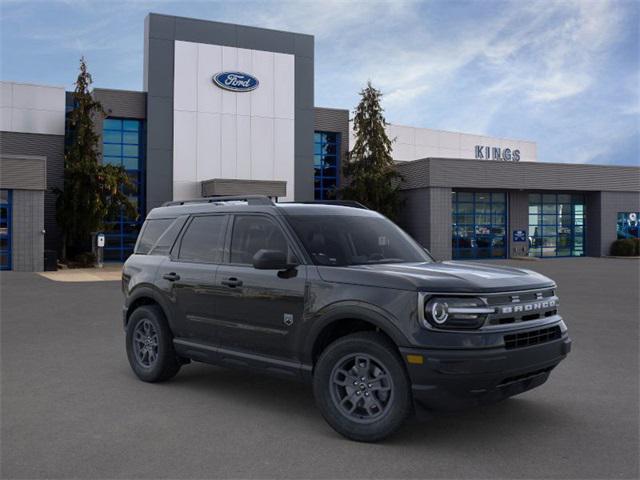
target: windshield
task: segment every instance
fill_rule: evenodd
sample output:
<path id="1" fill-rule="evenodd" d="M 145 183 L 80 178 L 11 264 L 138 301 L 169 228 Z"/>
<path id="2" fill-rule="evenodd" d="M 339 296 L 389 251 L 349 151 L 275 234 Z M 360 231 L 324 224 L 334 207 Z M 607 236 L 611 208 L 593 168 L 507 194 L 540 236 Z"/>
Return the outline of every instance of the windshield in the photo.
<path id="1" fill-rule="evenodd" d="M 428 262 L 433 261 L 422 248 L 398 227 L 386 218 L 374 216 L 338 215 L 288 215 L 288 220 L 316 265 L 335 266 L 363 265 L 389 263 Z"/>

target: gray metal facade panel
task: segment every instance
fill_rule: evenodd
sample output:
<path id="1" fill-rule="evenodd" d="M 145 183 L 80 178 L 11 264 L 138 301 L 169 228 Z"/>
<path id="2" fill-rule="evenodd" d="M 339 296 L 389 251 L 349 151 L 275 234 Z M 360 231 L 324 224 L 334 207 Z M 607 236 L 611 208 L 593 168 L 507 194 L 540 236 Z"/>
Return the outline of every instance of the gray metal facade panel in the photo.
<path id="1" fill-rule="evenodd" d="M 188 18 L 174 17 L 175 25 L 175 40 L 179 40 L 198 43 L 208 43 L 225 46 L 234 47 L 238 46 L 237 38 L 238 38 L 236 25 L 218 22 L 213 22 L 202 20 Z"/>
<path id="2" fill-rule="evenodd" d="M 46 157 L 46 186 L 47 190 L 44 195 L 44 226 L 46 230 L 45 243 L 47 249 L 58 250 L 60 246 L 60 232 L 56 220 L 56 206 L 57 196 L 51 189 L 56 188 L 63 189 L 64 185 L 64 135 L 53 135 L 7 132 L 0 132 L 0 153 L 5 154 L 23 156 L 37 156 Z"/>
<path id="3" fill-rule="evenodd" d="M 149 37 L 148 41 L 147 62 L 147 81 L 148 105 L 153 97 L 159 97 L 172 98 L 173 91 L 174 51 L 175 40 L 164 39 Z M 152 30 L 148 35 L 152 35 Z"/>
<path id="4" fill-rule="evenodd" d="M 428 185 L 428 181 L 430 169 L 430 163 L 427 161 L 418 161 L 414 162 L 399 162 L 395 164 L 398 172 L 403 178 L 401 190 L 407 190 L 420 188 L 424 188 L 425 185 Z"/>
<path id="5" fill-rule="evenodd" d="M 294 52 L 297 57 L 303 58 L 307 58 L 314 59 L 314 35 L 296 34 L 294 37 Z"/>
<path id="6" fill-rule="evenodd" d="M 262 50 L 279 53 L 291 54 L 295 54 L 295 38 L 296 34 L 288 32 L 265 29 L 263 28 L 249 27 L 238 25 L 236 28 L 237 41 L 238 45 L 244 45 L 242 48 L 257 50 Z"/>
<path id="7" fill-rule="evenodd" d="M 515 189 L 569 191 L 640 191 L 640 168 L 636 167 L 580 164 L 564 164 L 537 162 L 506 162 L 482 160 L 428 158 L 409 162 L 398 162 L 397 169 L 408 180 L 401 188 L 406 189 L 438 186 L 443 187 L 485 189 Z"/>
<path id="8" fill-rule="evenodd" d="M 93 92 L 94 98 L 102 104 L 106 114 L 110 117 L 141 119 L 146 119 L 146 92 L 108 89 L 95 89 Z"/>
<path id="9" fill-rule="evenodd" d="M 0 188 L 7 189 L 46 190 L 47 186 L 46 163 L 46 157 L 42 156 L 28 156 L 8 155 L 0 153 Z"/>
<path id="10" fill-rule="evenodd" d="M 286 194 L 286 181 L 272 181 L 250 180 L 226 179 L 214 179 L 201 182 L 202 194 L 203 197 L 231 195 L 264 195 L 272 197 L 284 197 Z"/>
<path id="11" fill-rule="evenodd" d="M 294 168 L 294 199 L 300 201 L 309 201 L 314 199 L 314 174 L 313 159 L 314 137 L 313 109 L 301 110 L 296 107 L 295 111 Z"/>
<path id="12" fill-rule="evenodd" d="M 610 254 L 611 245 L 617 238 L 617 216 L 619 212 L 640 212 L 640 193 L 632 192 L 614 192 L 606 191 L 600 193 L 600 213 L 599 217 L 600 223 L 599 227 L 600 241 L 600 255 L 606 256 Z"/>
<path id="13" fill-rule="evenodd" d="M 12 269 L 16 271 L 42 271 L 44 266 L 44 236 L 41 232 L 44 228 L 44 192 L 35 190 L 13 190 L 12 219 L 11 231 L 12 237 Z"/>
<path id="14" fill-rule="evenodd" d="M 429 188 L 429 221 L 430 229 L 429 233 L 430 241 L 428 248 L 435 257 L 439 260 L 450 260 L 452 257 L 452 226 L 451 215 L 452 209 L 451 192 L 451 188 Z"/>
<path id="15" fill-rule="evenodd" d="M 349 128 L 349 111 L 345 109 L 335 109 L 331 108 L 315 107 L 314 110 L 314 129 L 317 130 L 346 133 L 348 136 Z"/>
<path id="16" fill-rule="evenodd" d="M 398 220 L 398 225 L 402 228 L 419 243 L 426 248 L 429 248 L 429 217 L 428 212 L 429 198 L 428 189 L 415 189 L 401 192 L 401 197 L 404 203 L 399 213 Z"/>
<path id="17" fill-rule="evenodd" d="M 585 253 L 589 256 L 602 256 L 602 223 L 601 192 L 588 192 L 586 196 L 585 212 L 586 216 L 585 221 Z"/>
<path id="18" fill-rule="evenodd" d="M 452 255 L 451 246 L 452 229 L 451 218 L 451 188 L 428 188 L 422 189 L 405 190 L 401 194 L 404 204 L 398 219 L 399 225 L 409 233 L 413 238 L 430 251 L 437 260 L 450 260 Z"/>
<path id="19" fill-rule="evenodd" d="M 509 246 L 509 257 L 524 256 L 528 256 L 528 242 L 512 242 L 512 232 L 517 229 L 528 231 L 528 193 L 519 191 L 510 191 L 508 194 L 508 222 L 505 232 Z"/>
<path id="20" fill-rule="evenodd" d="M 337 109 L 316 107 L 314 110 L 314 131 L 324 131 L 340 133 L 341 143 L 340 154 L 340 158 L 343 166 L 346 160 L 349 149 L 349 111 L 345 109 Z M 339 173 L 342 180 L 341 183 L 344 181 L 341 168 Z"/>
<path id="21" fill-rule="evenodd" d="M 294 147 L 295 187 L 294 197 L 299 200 L 313 200 L 313 112 L 314 90 L 314 63 L 313 36 L 273 30 L 150 13 L 145 20 L 145 32 L 144 75 L 147 94 L 147 210 L 173 198 L 173 90 L 174 46 L 176 40 L 277 52 L 295 55 L 295 134 Z"/>

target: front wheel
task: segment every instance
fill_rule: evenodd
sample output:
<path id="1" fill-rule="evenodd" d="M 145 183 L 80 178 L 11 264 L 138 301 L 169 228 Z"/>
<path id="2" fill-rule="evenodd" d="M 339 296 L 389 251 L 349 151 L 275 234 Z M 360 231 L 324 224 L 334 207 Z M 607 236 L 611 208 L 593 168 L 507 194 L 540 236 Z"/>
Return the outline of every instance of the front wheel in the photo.
<path id="1" fill-rule="evenodd" d="M 127 355 L 131 368 L 140 379 L 147 382 L 157 382 L 169 379 L 176 375 L 181 367 L 181 363 L 173 347 L 173 337 L 161 309 L 154 305 L 146 305 L 138 308 L 132 313 L 127 325 L 126 344 Z"/>
<path id="2" fill-rule="evenodd" d="M 359 441 L 371 442 L 381 440 L 396 431 L 411 413 L 412 405 L 410 385 L 405 369 L 394 345 L 383 335 L 373 332 L 361 332 L 340 338 L 326 348 L 317 362 L 314 374 L 314 393 L 318 407 L 326 421 L 338 432 L 348 438 Z"/>

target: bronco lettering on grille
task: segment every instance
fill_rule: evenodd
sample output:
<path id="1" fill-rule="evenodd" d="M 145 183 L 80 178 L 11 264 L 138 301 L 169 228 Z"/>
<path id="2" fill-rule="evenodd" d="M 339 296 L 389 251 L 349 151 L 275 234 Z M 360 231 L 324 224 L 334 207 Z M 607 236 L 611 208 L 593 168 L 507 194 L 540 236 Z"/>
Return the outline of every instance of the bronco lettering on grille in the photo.
<path id="1" fill-rule="evenodd" d="M 499 308 L 500 313 L 505 314 L 518 313 L 527 312 L 531 312 L 551 308 L 556 306 L 556 302 L 553 298 L 549 300 L 529 303 L 518 305 L 512 305 L 500 307 Z"/>

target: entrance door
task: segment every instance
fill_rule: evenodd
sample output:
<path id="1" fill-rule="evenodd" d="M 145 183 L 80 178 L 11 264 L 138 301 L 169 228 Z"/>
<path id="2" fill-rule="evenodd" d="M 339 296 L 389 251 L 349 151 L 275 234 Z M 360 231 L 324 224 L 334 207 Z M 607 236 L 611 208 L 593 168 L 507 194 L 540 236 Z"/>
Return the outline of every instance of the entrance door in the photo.
<path id="1" fill-rule="evenodd" d="M 529 256 L 546 257 L 584 256 L 585 214 L 585 199 L 583 194 L 530 193 L 529 198 Z"/>
<path id="2" fill-rule="evenodd" d="M 11 238 L 12 202 L 11 204 L 12 194 L 11 190 L 2 189 L 0 192 L 0 270 L 10 270 L 12 253 L 11 246 Z"/>

